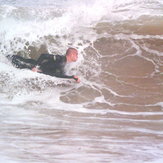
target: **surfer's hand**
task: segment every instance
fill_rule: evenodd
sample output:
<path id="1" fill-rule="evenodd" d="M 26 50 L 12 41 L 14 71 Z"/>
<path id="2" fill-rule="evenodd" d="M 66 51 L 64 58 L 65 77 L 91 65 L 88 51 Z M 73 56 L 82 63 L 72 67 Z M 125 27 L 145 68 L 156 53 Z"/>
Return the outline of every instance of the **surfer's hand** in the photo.
<path id="1" fill-rule="evenodd" d="M 31 69 L 33 70 L 31 71 L 36 72 L 43 72 L 41 70 L 36 67 L 35 67 Z"/>
<path id="2" fill-rule="evenodd" d="M 76 82 L 80 83 L 80 80 L 78 76 L 73 76 L 73 78 Z"/>

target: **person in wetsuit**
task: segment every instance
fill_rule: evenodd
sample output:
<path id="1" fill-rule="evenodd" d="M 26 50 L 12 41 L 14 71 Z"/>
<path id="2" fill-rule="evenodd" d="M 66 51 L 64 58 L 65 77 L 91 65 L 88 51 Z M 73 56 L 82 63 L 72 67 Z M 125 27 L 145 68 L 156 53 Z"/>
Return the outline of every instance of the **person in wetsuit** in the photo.
<path id="1" fill-rule="evenodd" d="M 78 51 L 74 48 L 68 48 L 68 49 L 65 56 L 49 54 L 41 54 L 38 60 L 28 59 L 26 59 L 20 56 L 15 55 L 7 57 L 11 59 L 13 66 L 14 64 L 17 68 L 24 69 L 29 69 L 35 72 L 37 72 L 52 76 L 55 76 L 60 78 L 64 78 L 73 79 L 78 82 L 80 82 L 80 79 L 76 76 L 75 75 L 71 76 L 66 75 L 64 69 L 66 63 L 71 62 L 76 62 L 78 58 Z"/>

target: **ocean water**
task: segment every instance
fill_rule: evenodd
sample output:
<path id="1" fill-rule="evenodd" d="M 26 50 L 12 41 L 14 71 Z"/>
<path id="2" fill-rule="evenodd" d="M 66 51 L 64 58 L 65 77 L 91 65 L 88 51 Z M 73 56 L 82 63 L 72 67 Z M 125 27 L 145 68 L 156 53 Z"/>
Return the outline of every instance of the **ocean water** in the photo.
<path id="1" fill-rule="evenodd" d="M 131 163 L 161 163 L 163 160 L 163 0 L 64 0 L 0 0 L 0 132 L 0 162 L 7 163 L 90 163 Z M 6 59 L 6 55 L 11 54 L 19 55 L 28 58 L 37 59 L 41 53 L 48 52 L 48 53 L 64 55 L 68 47 L 74 47 L 78 49 L 79 53 L 79 60 L 75 63 L 66 66 L 67 74 L 77 74 L 80 78 L 82 83 L 76 83 L 72 80 L 61 79 L 33 72 L 29 70 L 21 70 L 12 66 L 10 62 Z"/>

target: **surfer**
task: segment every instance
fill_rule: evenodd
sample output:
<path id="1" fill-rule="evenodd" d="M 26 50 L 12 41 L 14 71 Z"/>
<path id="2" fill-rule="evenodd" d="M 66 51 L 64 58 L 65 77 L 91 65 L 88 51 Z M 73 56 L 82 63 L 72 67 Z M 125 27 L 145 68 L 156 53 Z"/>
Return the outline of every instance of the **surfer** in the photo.
<path id="1" fill-rule="evenodd" d="M 42 73 L 48 75 L 57 77 L 62 78 L 74 79 L 76 82 L 80 82 L 80 81 L 79 77 L 74 75 L 70 76 L 66 75 L 64 70 L 66 63 L 76 62 L 78 58 L 78 51 L 74 48 L 68 48 L 65 56 L 49 54 L 41 54 L 39 58 L 37 60 L 31 59 L 27 59 L 17 55 L 7 56 L 11 61 L 14 66 L 21 69 L 29 69 L 33 71 L 33 72 L 37 72 Z"/>

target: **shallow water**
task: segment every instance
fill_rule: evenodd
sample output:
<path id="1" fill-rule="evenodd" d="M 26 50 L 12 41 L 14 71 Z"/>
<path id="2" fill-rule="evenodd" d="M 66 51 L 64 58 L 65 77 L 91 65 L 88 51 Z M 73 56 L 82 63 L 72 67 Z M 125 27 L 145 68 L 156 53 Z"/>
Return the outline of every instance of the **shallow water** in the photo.
<path id="1" fill-rule="evenodd" d="M 63 1 L 57 1 L 49 0 L 45 2 L 41 0 L 37 1 L 4 1 L 0 0 L 0 7 L 0 118 L 1 122 L 0 127 L 0 162 L 15 163 L 33 162 L 37 163 L 68 162 L 83 162 L 119 162 L 123 163 L 134 162 L 147 163 L 162 162 L 163 158 L 163 63 L 163 24 L 162 20 L 163 14 L 163 5 L 162 1 L 155 0 L 134 0 L 118 1 L 114 0 L 108 1 L 104 0 L 100 1 L 75 1 L 71 0 Z M 78 49 L 79 53 L 79 62 L 66 66 L 68 74 L 77 74 L 81 79 L 81 83 L 78 84 L 73 81 L 65 80 L 36 73 L 26 70 L 20 70 L 13 67 L 5 57 L 8 54 L 15 54 L 30 58 L 37 59 L 40 54 L 46 52 L 63 55 L 68 47 L 74 47 Z"/>

